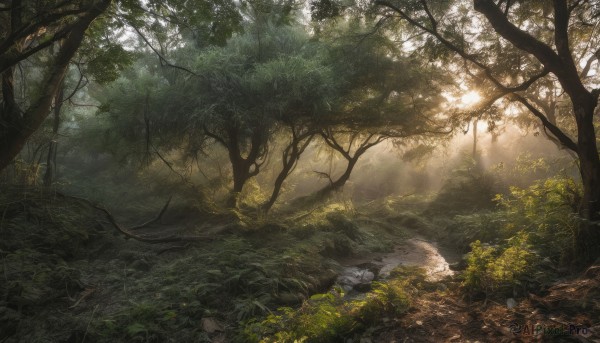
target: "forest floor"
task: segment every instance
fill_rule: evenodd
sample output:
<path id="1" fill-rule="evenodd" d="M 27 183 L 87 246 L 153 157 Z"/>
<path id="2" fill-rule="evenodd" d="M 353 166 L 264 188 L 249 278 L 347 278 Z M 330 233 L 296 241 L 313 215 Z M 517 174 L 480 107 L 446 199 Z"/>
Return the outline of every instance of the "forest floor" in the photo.
<path id="1" fill-rule="evenodd" d="M 383 326 L 370 338 L 371 342 L 600 342 L 600 266 L 595 266 L 579 277 L 557 283 L 548 290 L 548 294 L 542 297 L 532 295 L 528 298 L 519 300 L 512 309 L 505 304 L 489 300 L 469 303 L 461 292 L 450 290 L 446 292 L 430 292 L 415 298 L 410 311 L 389 326 Z"/>
<path id="2" fill-rule="evenodd" d="M 509 308 L 503 299 L 471 300 L 461 288 L 460 275 L 448 268 L 462 256 L 438 245 L 427 237 L 427 223 L 412 214 L 401 214 L 395 209 L 349 209 L 338 204 L 291 217 L 288 221 L 263 221 L 246 224 L 235 214 L 203 214 L 192 209 L 173 206 L 163 220 L 166 224 L 156 223 L 134 231 L 135 235 L 146 237 L 185 235 L 211 236 L 207 241 L 151 244 L 125 238 L 102 213 L 83 201 L 27 190 L 18 197 L 5 192 L 0 202 L 2 240 L 0 244 L 2 279 L 0 286 L 0 342 L 252 342 L 286 342 L 266 335 L 249 340 L 245 327 L 263 323 L 271 326 L 280 306 L 287 306 L 281 324 L 272 334 L 299 318 L 299 331 L 306 329 L 307 342 L 440 342 L 555 341 L 600 342 L 600 267 L 591 268 L 584 274 L 555 282 L 544 293 L 519 299 Z M 367 285 L 359 299 L 331 298 L 341 317 L 352 315 L 355 321 L 342 339 L 339 333 L 308 330 L 329 328 L 331 316 L 318 318 L 319 312 L 311 312 L 312 295 L 335 292 L 335 281 L 346 269 L 358 267 L 375 270 L 373 287 Z M 380 299 L 399 301 L 397 315 L 388 314 L 389 304 Z M 384 295 L 389 298 L 372 298 L 383 295 L 382 290 L 400 291 Z M 414 267 L 424 267 L 424 276 L 420 277 Z M 578 335 L 570 335 L 568 329 L 583 331 Z M 361 306 L 344 310 L 353 301 Z M 357 311 L 368 317 L 356 318 Z"/>

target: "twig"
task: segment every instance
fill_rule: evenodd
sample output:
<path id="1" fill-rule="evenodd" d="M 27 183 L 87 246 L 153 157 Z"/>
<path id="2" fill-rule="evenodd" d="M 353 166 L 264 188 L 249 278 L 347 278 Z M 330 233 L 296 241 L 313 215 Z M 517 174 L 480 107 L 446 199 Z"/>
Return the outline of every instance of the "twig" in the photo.
<path id="1" fill-rule="evenodd" d="M 312 171 L 317 174 L 319 177 L 320 178 L 327 178 L 330 184 L 331 185 L 335 184 L 334 183 L 329 173 L 319 171 L 315 170 Z"/>
<path id="2" fill-rule="evenodd" d="M 95 313 L 99 305 L 96 305 L 94 308 L 89 321 L 88 322 L 87 327 L 86 325 L 86 330 L 83 337 L 81 342 L 84 343 L 86 337 L 89 329 L 89 327 L 93 319 Z"/>
<path id="3" fill-rule="evenodd" d="M 83 291 L 82 294 L 78 300 L 73 305 L 69 307 L 71 309 L 77 307 L 81 302 L 87 298 L 96 291 L 96 288 L 85 288 L 87 289 Z M 70 296 L 69 297 L 70 299 Z"/>

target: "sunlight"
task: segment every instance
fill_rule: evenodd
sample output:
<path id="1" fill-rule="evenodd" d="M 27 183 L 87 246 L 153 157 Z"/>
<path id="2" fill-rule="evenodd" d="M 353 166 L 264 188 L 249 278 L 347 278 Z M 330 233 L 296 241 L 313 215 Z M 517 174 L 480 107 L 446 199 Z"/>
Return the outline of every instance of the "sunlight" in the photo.
<path id="1" fill-rule="evenodd" d="M 478 103 L 481 99 L 481 98 L 480 94 L 476 91 L 470 91 L 466 93 L 460 98 L 460 99 L 462 107 L 469 107 Z"/>

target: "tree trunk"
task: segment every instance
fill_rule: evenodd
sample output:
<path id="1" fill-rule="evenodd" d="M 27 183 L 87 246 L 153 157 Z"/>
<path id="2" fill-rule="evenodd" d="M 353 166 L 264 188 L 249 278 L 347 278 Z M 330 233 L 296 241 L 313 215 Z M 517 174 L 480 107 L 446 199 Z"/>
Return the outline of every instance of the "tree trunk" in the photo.
<path id="1" fill-rule="evenodd" d="M 298 138 L 292 128 L 293 134 L 293 138 L 291 143 L 287 146 L 282 155 L 282 160 L 283 166 L 275 181 L 273 190 L 269 199 L 262 207 L 262 208 L 265 213 L 269 211 L 276 201 L 281 191 L 282 186 L 284 182 L 291 173 L 304 150 L 312 140 L 313 135 L 310 134 L 299 137 Z M 298 146 L 305 138 L 306 140 L 302 146 Z"/>
<path id="2" fill-rule="evenodd" d="M 233 208 L 237 208 L 240 195 L 246 182 L 251 176 L 250 172 L 249 167 L 245 162 L 247 162 L 239 155 L 232 155 L 230 151 L 230 160 L 232 165 L 233 183 L 233 188 L 230 197 L 227 202 L 227 206 Z"/>
<path id="3" fill-rule="evenodd" d="M 478 136 L 477 138 L 478 130 L 478 120 L 476 117 L 473 122 L 473 141 L 472 152 L 472 156 L 475 161 L 478 161 L 477 150 Z"/>
<path id="4" fill-rule="evenodd" d="M 53 132 L 53 136 L 49 144 L 47 159 L 46 164 L 46 171 L 44 177 L 44 187 L 50 187 L 53 181 L 56 176 L 56 166 L 57 144 L 58 146 L 57 139 L 58 132 L 60 125 L 60 116 L 63 103 L 64 89 L 64 80 L 61 84 L 55 97 L 54 104 Z"/>
<path id="5" fill-rule="evenodd" d="M 78 19 L 64 41 L 63 45 L 60 49 L 50 68 L 46 72 L 42 82 L 41 81 L 40 95 L 32 102 L 31 106 L 24 114 L 21 121 L 8 123 L 9 128 L 0 132 L 0 143 L 0 171 L 7 167 L 20 152 L 31 135 L 38 129 L 49 114 L 49 110 L 57 90 L 62 82 L 65 73 L 72 58 L 78 49 L 84 37 L 86 31 L 92 21 L 105 11 L 112 2 L 109 0 L 102 0 L 94 6 Z"/>
<path id="6" fill-rule="evenodd" d="M 243 157 L 238 134 L 238 128 L 231 127 L 227 129 L 228 140 L 225 145 L 227 149 L 232 167 L 233 181 L 233 188 L 230 197 L 227 202 L 227 206 L 234 208 L 239 206 L 239 197 L 246 182 L 252 177 L 258 174 L 259 170 L 259 165 L 257 162 L 260 156 L 260 151 L 262 148 L 262 132 L 259 128 L 253 132 L 250 140 L 251 144 L 247 157 Z M 254 165 L 254 171 L 252 168 Z"/>
<path id="7" fill-rule="evenodd" d="M 285 180 L 290 173 L 295 162 L 291 163 L 287 163 L 284 160 L 284 164 L 282 169 L 278 175 L 274 183 L 274 187 L 270 197 L 268 201 L 261 207 L 265 213 L 269 211 L 272 207 L 276 201 L 281 191 L 281 189 Z M 290 158 L 294 158 L 293 156 Z"/>
<path id="8" fill-rule="evenodd" d="M 363 154 L 356 154 L 353 158 L 349 159 L 346 169 L 342 175 L 334 181 L 317 192 L 319 197 L 325 197 L 332 193 L 341 189 L 349 179 L 354 168 L 359 158 Z"/>
<path id="9" fill-rule="evenodd" d="M 584 220 L 581 224 L 576 236 L 576 247 L 577 263 L 581 265 L 588 265 L 596 261 L 600 256 L 600 161 L 596 141 L 596 135 L 593 123 L 593 116 L 596 103 L 588 102 L 586 105 L 575 104 L 574 108 L 577 121 L 578 131 L 578 154 L 580 165 L 580 171 L 583 187 L 583 197 L 580 210 L 580 214 Z"/>

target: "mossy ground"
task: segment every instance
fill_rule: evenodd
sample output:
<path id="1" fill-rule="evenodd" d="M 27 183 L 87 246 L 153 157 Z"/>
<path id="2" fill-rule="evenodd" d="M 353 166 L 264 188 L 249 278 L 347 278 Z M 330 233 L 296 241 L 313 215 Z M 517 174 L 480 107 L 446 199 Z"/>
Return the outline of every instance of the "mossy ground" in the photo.
<path id="1" fill-rule="evenodd" d="M 503 214 L 487 212 L 472 217 L 430 218 L 421 214 L 431 199 L 424 197 L 391 197 L 356 206 L 349 202 L 333 201 L 304 211 L 276 213 L 268 217 L 233 211 L 215 212 L 211 207 L 189 206 L 187 201 L 175 201 L 162 223 L 139 230 L 135 234 L 168 235 L 211 235 L 212 241 L 149 244 L 126 238 L 111 226 L 103 214 L 86 202 L 37 188 L 7 188 L 0 194 L 0 258 L 0 342 L 332 342 L 367 339 L 374 342 L 403 339 L 409 341 L 494 341 L 510 339 L 509 321 L 552 323 L 552 318 L 585 326 L 596 331 L 598 276 L 597 267 L 584 277 L 557 284 L 547 278 L 557 273 L 537 271 L 546 276 L 543 284 L 534 274 L 534 289 L 511 284 L 510 290 L 526 289 L 536 295 L 518 298 L 514 310 L 506 309 L 504 288 L 489 292 L 482 299 L 466 286 L 462 276 L 434 283 L 424 279 L 422 271 L 412 268 L 397 269 L 389 279 L 376 283 L 362 298 L 346 298 L 332 285 L 342 268 L 339 262 L 389 252 L 416 232 L 428 237 L 461 237 L 465 241 L 475 238 L 485 240 L 495 224 L 481 225 L 485 217 L 500 218 Z M 576 289 L 576 296 L 569 296 L 570 289 Z M 121 208 L 117 217 L 128 211 Z"/>
<path id="2" fill-rule="evenodd" d="M 217 213 L 194 218 L 200 212 L 193 212 L 184 220 L 186 228 L 177 230 L 168 225 L 151 227 L 139 233 L 149 233 L 160 236 L 164 232 L 190 234 L 206 233 L 206 221 L 225 224 L 233 218 L 239 218 L 231 228 L 215 234 L 212 242 L 149 244 L 125 238 L 112 227 L 99 211 L 83 202 L 48 191 L 29 189 L 6 189 L 0 201 L 2 220 L 0 249 L 2 261 L 0 274 L 3 278 L 0 303 L 1 337 L 4 342 L 114 342 L 118 341 L 171 342 L 211 341 L 221 337 L 234 338 L 244 330 L 242 324 L 253 318 L 261 318 L 282 306 L 298 306 L 313 294 L 328 291 L 340 269 L 337 259 L 366 253 L 389 251 L 406 236 L 402 229 L 384 221 L 379 223 L 360 220 L 361 214 L 337 204 L 325 206 L 311 212 L 277 219 L 250 219 L 241 215 Z"/>

